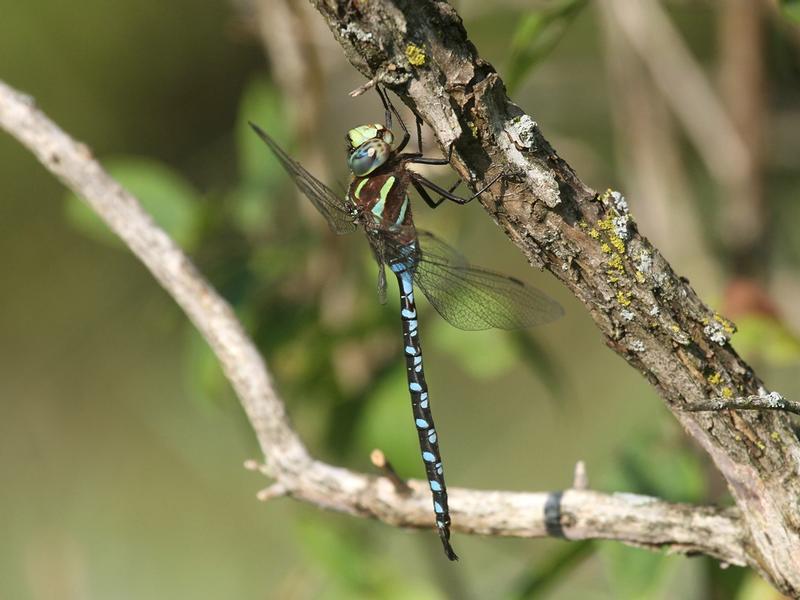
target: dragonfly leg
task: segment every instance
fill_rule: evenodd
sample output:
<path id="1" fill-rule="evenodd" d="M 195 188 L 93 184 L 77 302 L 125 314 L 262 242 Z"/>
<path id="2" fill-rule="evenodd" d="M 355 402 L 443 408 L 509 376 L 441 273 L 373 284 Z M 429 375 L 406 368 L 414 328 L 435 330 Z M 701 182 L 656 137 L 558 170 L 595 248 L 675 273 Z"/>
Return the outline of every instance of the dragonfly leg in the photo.
<path id="1" fill-rule="evenodd" d="M 468 203 L 483 193 L 501 177 L 502 173 L 493 178 L 491 181 L 472 195 L 466 198 L 460 197 L 452 193 L 452 190 L 444 189 L 421 175 L 412 172 L 412 183 L 418 191 L 417 183 L 439 194 L 444 198 L 456 203 L 463 205 Z"/>
<path id="2" fill-rule="evenodd" d="M 433 199 L 422 184 L 413 179 L 411 180 L 412 184 L 421 197 L 430 208 L 435 209 L 448 198 L 441 196 L 436 200 Z M 447 191 L 451 193 L 463 182 L 459 178 Z"/>
<path id="3" fill-rule="evenodd" d="M 420 164 L 435 165 L 449 165 L 451 160 L 453 151 L 453 145 L 451 144 L 449 148 L 447 158 L 431 158 L 422 156 L 422 153 L 407 153 L 400 156 L 405 162 Z"/>
<path id="4" fill-rule="evenodd" d="M 422 132 L 421 130 L 422 124 L 422 120 L 416 115 L 416 124 L 418 143 L 418 150 L 420 155 L 424 154 L 423 153 Z"/>
<path id="5" fill-rule="evenodd" d="M 391 130 L 392 124 L 392 113 L 395 116 L 403 132 L 403 137 L 394 151 L 399 153 L 405 148 L 410 140 L 411 135 L 404 121 L 392 102 L 390 100 L 385 90 L 376 84 L 375 88 L 380 98 L 385 110 L 385 122 L 386 128 Z M 419 123 L 418 125 L 418 133 L 419 131 Z M 420 147 L 421 149 L 421 140 Z"/>

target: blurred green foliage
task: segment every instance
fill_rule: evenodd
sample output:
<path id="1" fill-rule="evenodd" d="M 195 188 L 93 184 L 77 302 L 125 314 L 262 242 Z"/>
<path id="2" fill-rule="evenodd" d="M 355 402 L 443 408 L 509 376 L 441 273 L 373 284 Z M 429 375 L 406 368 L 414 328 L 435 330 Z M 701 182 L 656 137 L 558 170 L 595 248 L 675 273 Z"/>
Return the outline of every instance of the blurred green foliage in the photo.
<path id="1" fill-rule="evenodd" d="M 782 8 L 785 15 L 794 20 L 800 22 L 800 0 L 780 0 L 780 5 Z"/>
<path id="2" fill-rule="evenodd" d="M 714 561 L 665 556 L 615 544 L 519 541 L 453 536 L 462 563 L 446 565 L 433 531 L 407 532 L 281 500 L 261 506 L 251 498 L 262 480 L 235 467 L 258 453 L 248 426 L 208 346 L 128 254 L 107 250 L 121 247 L 80 200 L 65 194 L 14 145 L 0 141 L 1 224 L 20 223 L 0 235 L 0 270 L 4 284 L 0 314 L 0 399 L 0 531 L 0 597 L 475 598 L 706 598 L 714 590 L 745 598 L 754 585 L 743 569 L 720 570 Z M 241 25 L 228 4 L 212 4 L 202 12 L 189 2 L 104 4 L 94 0 L 77 11 L 52 2 L 41 8 L 18 3 L 4 7 L 0 73 L 33 94 L 53 117 L 96 150 L 107 168 L 187 251 L 232 305 L 264 354 L 298 430 L 316 455 L 368 472 L 370 450 L 381 447 L 403 477 L 422 475 L 407 396 L 395 289 L 382 307 L 375 294 L 376 268 L 363 239 L 331 236 L 248 125 L 256 122 L 303 162 L 310 151 L 297 141 L 290 105 L 266 70 L 257 40 L 241 38 Z M 690 502 L 725 502 L 712 468 L 690 446 L 646 383 L 603 347 L 583 309 L 548 278 L 537 277 L 477 208 L 442 207 L 434 215 L 415 204 L 415 216 L 435 231 L 447 230 L 476 262 L 511 271 L 544 287 L 568 308 L 562 323 L 530 332 L 463 333 L 444 324 L 424 303 L 420 310 L 428 376 L 450 485 L 523 489 L 559 489 L 568 485 L 574 460 L 587 456 L 593 486 Z M 518 103 L 536 106 L 536 117 L 589 183 L 603 189 L 616 179 L 603 65 L 596 49 L 598 21 L 585 0 L 557 0 L 519 10 L 509 4 L 483 13 L 479 3 L 463 3 L 470 36 L 488 40 L 479 50 L 506 68 L 509 87 L 533 83 Z M 734 343 L 743 354 L 760 358 L 780 391 L 797 390 L 798 342 L 789 324 L 744 316 Z M 330 102 L 314 141 L 334 173 L 344 174 L 341 135 L 350 123 L 383 115 L 376 98 L 349 99 L 344 92 L 361 83 L 349 66 L 329 71 Z M 800 237 L 791 217 L 796 213 L 797 165 L 789 161 L 772 169 L 781 176 L 774 190 L 776 265 L 796 270 Z M 712 7 L 671 7 L 693 44 L 705 48 Z M 705 174 L 691 172 L 705 219 L 715 222 L 713 184 Z M 794 61 L 778 48 L 788 67 L 777 74 L 786 106 L 800 93 L 788 83 Z M 679 266 L 712 292 L 714 280 L 688 260 Z M 783 2 L 789 15 L 798 3 Z"/>
<path id="3" fill-rule="evenodd" d="M 518 87 L 522 80 L 534 70 L 552 51 L 566 33 L 572 22 L 587 4 L 587 0 L 557 0 L 530 10 L 520 21 L 511 40 L 510 51 L 506 73 L 505 83 L 512 92 Z"/>

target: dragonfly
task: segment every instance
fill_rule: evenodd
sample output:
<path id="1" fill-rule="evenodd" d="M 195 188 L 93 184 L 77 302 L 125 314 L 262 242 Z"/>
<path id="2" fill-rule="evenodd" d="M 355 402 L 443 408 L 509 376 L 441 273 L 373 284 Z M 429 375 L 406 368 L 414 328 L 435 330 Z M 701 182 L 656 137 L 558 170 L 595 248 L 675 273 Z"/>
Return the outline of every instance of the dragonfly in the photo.
<path id="1" fill-rule="evenodd" d="M 457 251 L 431 233 L 415 229 L 408 191 L 413 188 L 428 206 L 437 209 L 446 199 L 462 206 L 477 197 L 496 181 L 497 177 L 467 198 L 453 193 L 461 180 L 447 190 L 408 167 L 413 164 L 448 165 L 452 156 L 452 144 L 446 158 L 424 157 L 422 150 L 421 121 L 417 118 L 418 152 L 403 152 L 411 137 L 407 126 L 383 89 L 376 87 L 384 108 L 385 124 L 371 123 L 353 128 L 346 134 L 348 166 L 352 175 L 346 193 L 337 194 L 289 156 L 267 133 L 251 122 L 251 127 L 266 144 L 299 188 L 324 217 L 332 230 L 339 235 L 361 230 L 365 233 L 378 266 L 378 296 L 383 304 L 386 300 L 386 266 L 396 276 L 400 291 L 400 312 L 408 387 L 421 455 L 433 501 L 434 521 L 446 555 L 451 560 L 459 560 L 450 542 L 451 520 L 441 455 L 424 371 L 414 290 L 419 288 L 438 313 L 452 325 L 463 330 L 479 330 L 491 328 L 514 329 L 551 322 L 564 314 L 561 306 L 543 292 L 514 278 L 473 266 Z M 396 146 L 392 126 L 393 114 L 404 134 Z"/>

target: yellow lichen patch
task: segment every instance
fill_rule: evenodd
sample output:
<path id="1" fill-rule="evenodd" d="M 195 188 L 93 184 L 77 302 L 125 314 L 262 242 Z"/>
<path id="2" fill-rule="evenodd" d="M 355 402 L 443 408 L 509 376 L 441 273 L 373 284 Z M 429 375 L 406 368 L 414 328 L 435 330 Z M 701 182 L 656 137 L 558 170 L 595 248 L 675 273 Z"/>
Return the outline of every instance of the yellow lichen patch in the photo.
<path id="1" fill-rule="evenodd" d="M 722 397 L 726 399 L 731 399 L 733 396 L 733 392 L 730 387 L 725 386 L 727 387 L 722 388 L 721 393 Z"/>
<path id="2" fill-rule="evenodd" d="M 779 442 L 780 440 L 780 435 L 776 432 L 773 431 L 770 436 L 771 440 L 775 442 Z"/>
<path id="3" fill-rule="evenodd" d="M 588 224 L 583 220 L 582 220 L 578 222 L 580 228 L 584 229 L 588 229 Z"/>
<path id="4" fill-rule="evenodd" d="M 468 126 L 473 137 L 478 138 L 478 130 L 477 125 L 471 120 L 467 122 Z"/>
<path id="5" fill-rule="evenodd" d="M 615 284 L 619 282 L 619 277 L 612 275 L 609 274 L 608 280 L 608 283 Z"/>
<path id="6" fill-rule="evenodd" d="M 611 248 L 609 244 L 607 243 L 603 243 L 601 246 L 601 251 L 607 254 L 610 254 L 611 252 Z"/>
<path id="7" fill-rule="evenodd" d="M 637 282 L 641 284 L 644 283 L 646 278 L 642 272 L 637 270 L 635 273 L 635 278 Z"/>
<path id="8" fill-rule="evenodd" d="M 594 239 L 598 239 L 600 235 L 598 231 L 596 229 L 592 228 L 589 232 L 589 236 L 593 238 Z"/>
<path id="9" fill-rule="evenodd" d="M 616 297 L 617 301 L 621 306 L 626 307 L 631 305 L 631 301 L 630 299 L 632 295 L 630 292 L 623 292 L 622 290 L 618 290 Z"/>
<path id="10" fill-rule="evenodd" d="M 609 267 L 615 270 L 622 272 L 624 268 L 622 257 L 619 253 L 614 253 L 608 263 Z"/>
<path id="11" fill-rule="evenodd" d="M 765 450 L 766 446 L 764 443 L 759 440 L 759 441 L 756 442 L 756 446 L 761 450 Z"/>
<path id="12" fill-rule="evenodd" d="M 610 238 L 610 242 L 618 252 L 622 254 L 625 250 L 625 246 L 623 240 L 618 236 L 615 233 L 614 236 Z"/>
<path id="13" fill-rule="evenodd" d="M 671 327 L 671 330 L 676 333 L 680 331 L 680 329 L 677 324 L 673 324 Z"/>
<path id="14" fill-rule="evenodd" d="M 719 323 L 722 327 L 727 333 L 731 334 L 735 333 L 735 326 L 729 321 L 720 315 L 716 313 L 714 315 L 714 320 Z"/>
<path id="15" fill-rule="evenodd" d="M 417 66 L 421 66 L 425 64 L 426 60 L 426 56 L 424 50 L 418 46 L 412 43 L 411 43 L 406 46 L 405 53 L 406 57 L 411 65 Z"/>
<path id="16" fill-rule="evenodd" d="M 707 378 L 708 382 L 712 385 L 717 385 L 722 381 L 722 377 L 720 373 L 716 372 L 715 372 Z"/>

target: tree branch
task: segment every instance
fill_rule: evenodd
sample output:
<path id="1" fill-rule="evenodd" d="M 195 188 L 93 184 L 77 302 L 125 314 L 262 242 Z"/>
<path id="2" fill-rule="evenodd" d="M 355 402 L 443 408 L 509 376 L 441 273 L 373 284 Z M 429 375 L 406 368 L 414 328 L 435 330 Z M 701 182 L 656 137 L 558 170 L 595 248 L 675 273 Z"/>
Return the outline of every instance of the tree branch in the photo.
<path id="1" fill-rule="evenodd" d="M 376 79 L 397 93 L 433 130 L 443 148 L 455 147 L 451 165 L 466 179 L 482 187 L 500 172 L 505 176 L 480 198 L 484 207 L 533 265 L 549 270 L 585 305 L 610 347 L 650 381 L 687 432 L 704 448 L 726 480 L 749 533 L 748 563 L 786 595 L 800 596 L 800 447 L 786 414 L 775 411 L 691 412 L 681 410 L 695 400 L 712 397 L 765 396 L 768 392 L 753 371 L 728 344 L 735 327 L 702 302 L 686 280 L 678 276 L 649 240 L 641 236 L 622 196 L 615 193 L 599 195 L 583 183 L 543 136 L 535 120 L 510 101 L 501 80 L 490 64 L 479 57 L 454 9 L 442 0 L 378 0 L 367 2 L 312 0 L 341 44 L 349 61 L 368 79 Z"/>
<path id="2" fill-rule="evenodd" d="M 432 527 L 427 482 L 411 479 L 401 491 L 391 478 L 364 475 L 312 459 L 292 427 L 261 356 L 236 319 L 232 309 L 202 277 L 189 259 L 143 210 L 137 200 L 105 172 L 86 146 L 73 140 L 34 106 L 33 100 L 0 82 L 0 126 L 27 147 L 49 171 L 87 202 L 153 274 L 199 329 L 216 355 L 247 414 L 267 461 L 263 467 L 248 462 L 248 468 L 261 470 L 276 481 L 258 496 L 265 499 L 288 495 L 320 507 L 357 516 L 376 518 L 394 526 L 428 528 Z M 631 545 L 682 553 L 703 553 L 735 566 L 748 563 L 748 546 L 739 510 L 671 503 L 632 494 L 606 494 L 580 489 L 549 493 L 478 491 L 452 487 L 450 497 L 455 530 L 483 535 L 529 537 L 555 536 L 573 540 L 598 538 L 617 540 Z"/>

